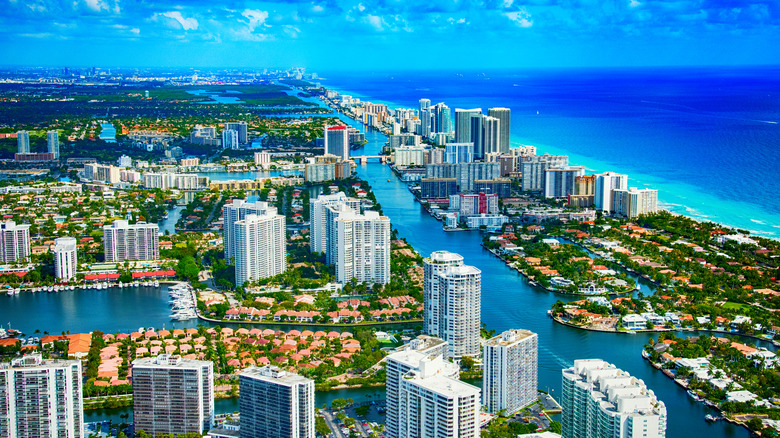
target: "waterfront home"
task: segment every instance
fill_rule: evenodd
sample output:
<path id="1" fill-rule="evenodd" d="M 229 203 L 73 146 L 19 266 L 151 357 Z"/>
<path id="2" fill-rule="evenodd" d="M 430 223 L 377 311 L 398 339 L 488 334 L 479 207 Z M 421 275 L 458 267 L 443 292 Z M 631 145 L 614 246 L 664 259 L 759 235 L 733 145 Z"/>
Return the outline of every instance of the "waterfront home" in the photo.
<path id="1" fill-rule="evenodd" d="M 643 329 L 647 328 L 647 320 L 643 316 L 636 314 L 629 314 L 622 317 L 622 323 L 623 327 L 630 330 Z"/>

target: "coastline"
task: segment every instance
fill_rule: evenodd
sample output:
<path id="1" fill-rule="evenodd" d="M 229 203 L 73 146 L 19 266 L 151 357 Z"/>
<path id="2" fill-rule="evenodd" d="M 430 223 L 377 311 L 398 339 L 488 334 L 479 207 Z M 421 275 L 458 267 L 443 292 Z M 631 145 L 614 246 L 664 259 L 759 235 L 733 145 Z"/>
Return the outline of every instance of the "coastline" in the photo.
<path id="1" fill-rule="evenodd" d="M 623 173 L 621 169 L 628 168 L 628 173 L 632 186 L 650 186 L 659 190 L 659 208 L 700 222 L 714 222 L 730 228 L 747 230 L 753 235 L 776 240 L 780 240 L 780 225 L 768 225 L 778 218 L 771 213 L 764 211 L 761 205 L 748 203 L 738 199 L 724 201 L 700 188 L 683 181 L 669 180 L 635 169 L 628 165 L 608 162 L 601 158 L 585 156 L 575 152 L 568 151 L 559 146 L 542 143 L 524 137 L 512 132 L 510 142 L 512 146 L 533 145 L 537 147 L 539 153 L 562 154 L 570 155 L 572 165 L 584 165 L 589 172 L 602 171 L 614 171 Z M 395 107 L 405 107 L 397 102 L 372 98 L 373 96 L 326 84 L 324 89 Z M 726 212 L 734 213 L 748 211 L 755 213 L 752 217 L 723 218 L 721 213 Z M 331 107 L 336 113 L 341 113 L 362 125 L 361 121 L 351 117 L 350 113 Z M 700 200 L 694 206 L 686 205 L 690 198 Z M 418 98 L 425 97 L 426 92 L 420 91 Z M 764 225 L 766 229 L 755 229 L 757 225 Z M 385 130 L 381 130 L 385 135 L 389 133 Z M 696 209 L 706 207 L 701 211 Z"/>

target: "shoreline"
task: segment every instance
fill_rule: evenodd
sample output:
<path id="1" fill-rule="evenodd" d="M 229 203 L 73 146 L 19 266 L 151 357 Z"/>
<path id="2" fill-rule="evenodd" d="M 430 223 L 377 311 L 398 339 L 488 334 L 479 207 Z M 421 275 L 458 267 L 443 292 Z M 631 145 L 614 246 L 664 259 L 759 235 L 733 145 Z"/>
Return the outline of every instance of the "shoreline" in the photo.
<path id="1" fill-rule="evenodd" d="M 699 217 L 694 216 L 689 213 L 693 208 L 685 205 L 667 201 L 662 202 L 659 198 L 659 209 L 664 210 L 677 215 L 684 216 L 698 222 L 712 222 L 735 230 L 742 229 L 750 232 L 750 235 L 775 240 L 780 240 L 775 231 L 769 230 L 752 230 L 747 227 L 758 225 L 766 225 L 766 221 L 756 222 L 756 219 L 749 219 L 751 223 L 742 225 L 732 224 L 717 218 L 711 219 L 712 215 L 702 213 Z M 551 149 L 546 152 L 552 154 L 556 151 L 571 155 L 572 153 L 553 145 L 541 144 L 535 145 L 524 139 L 513 139 L 510 133 L 510 148 L 514 145 L 529 145 L 537 147 L 537 152 L 543 149 Z M 641 179 L 633 178 L 636 182 L 646 186 L 661 181 L 666 181 L 656 176 L 635 171 L 632 175 L 638 175 Z M 371 101 L 371 96 L 346 90 L 341 91 L 334 87 L 326 85 L 322 85 L 326 90 L 357 97 L 367 101 Z M 590 158 L 580 154 L 574 153 L 579 160 L 583 158 L 587 161 L 596 161 L 601 165 L 595 167 L 609 167 L 609 170 L 618 172 L 619 166 L 610 166 L 598 158 Z M 325 99 L 319 98 L 326 106 L 342 114 L 363 126 L 369 128 L 360 121 L 352 117 L 350 113 L 338 107 L 332 108 Z M 687 199 L 687 192 L 675 192 L 664 189 L 663 193 L 681 200 Z M 380 102 L 396 108 L 406 107 L 396 102 L 380 100 Z M 593 166 L 581 163 L 590 171 L 596 172 Z M 389 135 L 387 129 L 376 129 L 385 135 Z M 682 181 L 671 181 L 678 184 L 689 184 Z M 730 202 L 741 202 L 736 199 Z M 766 215 L 771 213 L 761 212 Z M 677 210 L 672 207 L 679 207 Z"/>

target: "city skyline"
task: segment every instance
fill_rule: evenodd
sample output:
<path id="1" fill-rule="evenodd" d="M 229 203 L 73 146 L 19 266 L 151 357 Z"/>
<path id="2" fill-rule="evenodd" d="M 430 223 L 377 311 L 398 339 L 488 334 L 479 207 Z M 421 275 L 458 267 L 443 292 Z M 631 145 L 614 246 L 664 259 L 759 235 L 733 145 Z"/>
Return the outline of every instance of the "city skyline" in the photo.
<path id="1" fill-rule="evenodd" d="M 9 1 L 0 17 L 0 37 L 10 64 L 73 66 L 135 66 L 140 58 L 146 66 L 173 67 L 278 67 L 302 65 L 312 69 L 376 69 L 386 66 L 386 48 L 403 47 L 415 58 L 414 69 L 473 67 L 472 59 L 457 55 L 473 49 L 481 54 L 480 68 L 691 65 L 763 65 L 780 63 L 780 52 L 763 50 L 780 41 L 776 28 L 780 19 L 780 9 L 755 0 L 743 3 L 679 1 L 650 2 L 638 0 L 580 3 L 576 6 L 541 2 L 522 3 L 511 0 L 484 2 L 385 2 L 375 5 L 357 1 L 336 0 L 317 2 L 233 1 L 228 4 L 160 2 L 120 2 L 116 0 L 87 0 L 71 2 L 39 1 L 32 3 Z M 322 46 L 335 47 L 344 45 L 362 54 L 355 60 L 334 57 Z M 717 39 L 718 51 L 703 50 Z M 436 57 L 422 57 L 428 53 L 438 53 Z"/>

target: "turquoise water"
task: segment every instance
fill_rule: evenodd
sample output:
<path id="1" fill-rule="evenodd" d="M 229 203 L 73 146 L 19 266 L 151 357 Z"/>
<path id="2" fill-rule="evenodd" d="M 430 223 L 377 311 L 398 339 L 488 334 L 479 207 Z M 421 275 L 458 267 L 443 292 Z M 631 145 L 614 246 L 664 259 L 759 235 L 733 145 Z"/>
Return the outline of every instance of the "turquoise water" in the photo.
<path id="1" fill-rule="evenodd" d="M 780 141 L 780 76 L 776 67 L 746 69 L 691 69 L 511 71 L 468 72 L 362 73 L 329 74 L 325 86 L 362 99 L 390 105 L 417 108 L 420 97 L 447 103 L 452 109 L 503 106 L 512 109 L 512 145 L 534 144 L 540 152 L 569 154 L 571 163 L 586 166 L 590 172 L 615 171 L 629 174 L 629 186 L 659 188 L 659 201 L 666 209 L 698 219 L 720 222 L 768 237 L 780 238 L 780 203 L 776 202 L 780 181 L 776 177 L 780 163 L 776 149 Z"/>

